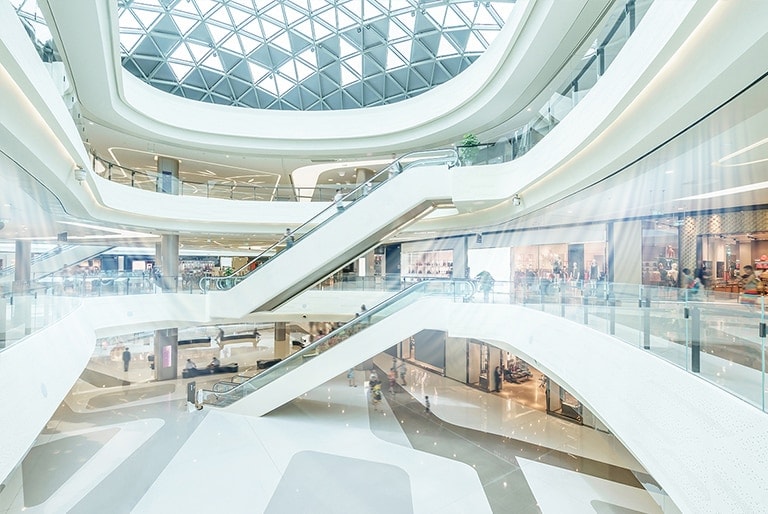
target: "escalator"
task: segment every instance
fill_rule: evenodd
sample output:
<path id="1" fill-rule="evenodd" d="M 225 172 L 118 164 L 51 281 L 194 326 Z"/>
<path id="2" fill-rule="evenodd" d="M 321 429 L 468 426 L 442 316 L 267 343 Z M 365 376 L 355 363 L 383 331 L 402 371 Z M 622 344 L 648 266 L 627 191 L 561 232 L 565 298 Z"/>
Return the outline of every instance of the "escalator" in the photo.
<path id="1" fill-rule="evenodd" d="M 208 311 L 211 318 L 240 317 L 254 311 L 272 310 L 323 279 L 346 264 L 378 245 L 382 240 L 425 215 L 438 206 L 452 204 L 450 168 L 458 162 L 458 156 L 455 149 L 412 153 L 400 158 L 367 182 L 359 185 L 345 196 L 293 231 L 292 236 L 297 239 L 285 249 L 286 238 L 278 242 L 228 277 L 206 277 L 201 280 L 201 288 L 207 293 Z M 267 261 L 249 272 L 252 265 L 278 250 L 282 250 Z"/>
<path id="2" fill-rule="evenodd" d="M 443 298 L 456 302 L 465 302 L 470 300 L 475 291 L 473 282 L 465 279 L 433 279 L 417 283 L 393 296 L 327 335 L 242 383 L 224 382 L 223 386 L 203 391 L 204 403 L 251 415 L 263 415 L 365 360 L 371 358 L 422 328 L 423 321 L 418 309 L 410 311 L 406 308 L 424 298 Z"/>

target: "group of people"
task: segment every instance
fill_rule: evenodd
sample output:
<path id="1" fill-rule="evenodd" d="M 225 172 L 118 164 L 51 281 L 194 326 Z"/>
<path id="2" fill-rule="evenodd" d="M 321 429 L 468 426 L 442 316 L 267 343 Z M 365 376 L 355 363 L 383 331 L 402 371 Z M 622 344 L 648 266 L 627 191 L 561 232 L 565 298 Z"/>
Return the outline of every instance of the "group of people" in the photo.
<path id="1" fill-rule="evenodd" d="M 221 365 L 220 360 L 214 355 L 211 361 L 207 366 L 207 368 L 216 368 Z M 197 369 L 197 366 L 195 362 L 190 359 L 192 358 L 187 358 L 185 366 L 187 370 Z"/>

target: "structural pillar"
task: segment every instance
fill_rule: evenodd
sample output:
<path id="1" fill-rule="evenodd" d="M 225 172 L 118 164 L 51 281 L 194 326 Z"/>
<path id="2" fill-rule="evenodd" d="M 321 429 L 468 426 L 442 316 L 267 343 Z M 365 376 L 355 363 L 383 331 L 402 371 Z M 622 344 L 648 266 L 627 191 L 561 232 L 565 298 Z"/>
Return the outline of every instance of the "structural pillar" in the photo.
<path id="1" fill-rule="evenodd" d="M 24 335 L 29 335 L 32 331 L 32 298 L 30 294 L 31 274 L 31 242 L 16 240 L 15 245 L 14 280 L 12 285 L 13 299 L 13 321 L 12 326 L 24 326 Z"/>
<path id="2" fill-rule="evenodd" d="M 373 169 L 360 167 L 355 169 L 356 175 L 356 184 L 359 185 L 366 182 L 371 179 L 375 176 L 375 172 Z"/>
<path id="3" fill-rule="evenodd" d="M 31 276 L 31 242 L 16 240 L 15 246 L 14 282 L 12 288 L 14 294 L 24 294 L 29 293 Z"/>
<path id="4" fill-rule="evenodd" d="M 156 257 L 159 263 L 162 278 L 160 286 L 163 292 L 178 292 L 179 260 L 179 236 L 175 234 L 169 234 L 167 235 L 162 235 L 158 251 Z"/>
<path id="5" fill-rule="evenodd" d="M 168 194 L 180 195 L 179 167 L 179 160 L 167 157 L 158 156 L 157 161 L 157 174 L 156 191 Z"/>
<path id="6" fill-rule="evenodd" d="M 155 376 L 156 380 L 172 380 L 177 378 L 178 370 L 178 328 L 156 330 L 154 334 Z"/>
<path id="7" fill-rule="evenodd" d="M 178 374 L 178 328 L 155 330 L 154 339 L 155 365 L 155 380 L 169 380 L 176 379 Z M 179 262 L 179 236 L 175 234 L 164 234 L 156 248 L 156 266 L 159 266 L 160 276 L 159 286 L 163 293 L 176 293 L 178 288 Z M 157 162 L 157 173 L 156 192 L 175 195 L 180 195 L 179 170 L 179 160 L 158 155 Z"/>
<path id="8" fill-rule="evenodd" d="M 283 322 L 276 322 L 274 326 L 274 358 L 278 358 L 282 359 L 287 357 L 290 353 L 291 345 L 287 331 L 287 323 Z"/>

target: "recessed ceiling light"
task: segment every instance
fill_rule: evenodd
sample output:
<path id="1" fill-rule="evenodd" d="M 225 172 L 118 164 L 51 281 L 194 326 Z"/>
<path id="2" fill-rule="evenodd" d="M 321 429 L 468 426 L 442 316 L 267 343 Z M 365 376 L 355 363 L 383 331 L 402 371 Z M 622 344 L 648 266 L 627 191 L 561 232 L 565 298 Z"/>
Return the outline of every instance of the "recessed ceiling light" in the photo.
<path id="1" fill-rule="evenodd" d="M 674 173 L 674 170 L 668 170 L 664 172 L 666 173 L 664 174 L 670 174 Z"/>

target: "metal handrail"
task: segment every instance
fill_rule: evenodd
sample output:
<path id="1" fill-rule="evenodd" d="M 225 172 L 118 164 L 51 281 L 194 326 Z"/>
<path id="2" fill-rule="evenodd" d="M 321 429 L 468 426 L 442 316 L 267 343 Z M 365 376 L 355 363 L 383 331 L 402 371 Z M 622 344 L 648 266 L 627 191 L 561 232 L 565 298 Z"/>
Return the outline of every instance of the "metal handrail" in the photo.
<path id="1" fill-rule="evenodd" d="M 366 196 L 382 185 L 408 169 L 421 166 L 446 164 L 450 168 L 459 165 L 459 156 L 455 148 L 433 150 L 424 150 L 408 153 L 396 159 L 366 182 L 361 183 L 351 191 L 343 196 L 338 202 L 343 203 L 349 201 L 353 204 L 357 201 Z M 212 285 L 217 289 L 229 289 L 245 278 L 250 273 L 243 273 L 254 263 L 263 258 L 309 225 L 324 217 L 327 218 L 300 236 L 302 238 L 322 226 L 340 212 L 335 202 L 334 202 L 273 244 L 239 268 L 228 275 L 223 277 L 202 277 L 200 281 L 200 289 L 204 292 L 210 290 Z M 382 176 L 385 180 L 377 182 Z M 326 216 L 329 212 L 333 212 L 330 216 Z"/>
<path id="2" fill-rule="evenodd" d="M 415 301 L 424 296 L 435 295 L 451 295 L 455 301 L 469 301 L 476 292 L 474 281 L 467 279 L 430 279 L 415 284 L 397 293 L 371 308 L 361 313 L 353 319 L 321 338 L 308 345 L 248 380 L 224 391 L 219 392 L 204 390 L 204 398 L 216 397 L 218 405 L 229 404 L 257 390 L 265 384 L 291 371 L 302 364 L 306 358 L 312 357 L 327 350 L 390 315 L 390 308 L 394 307 L 399 310 Z"/>

